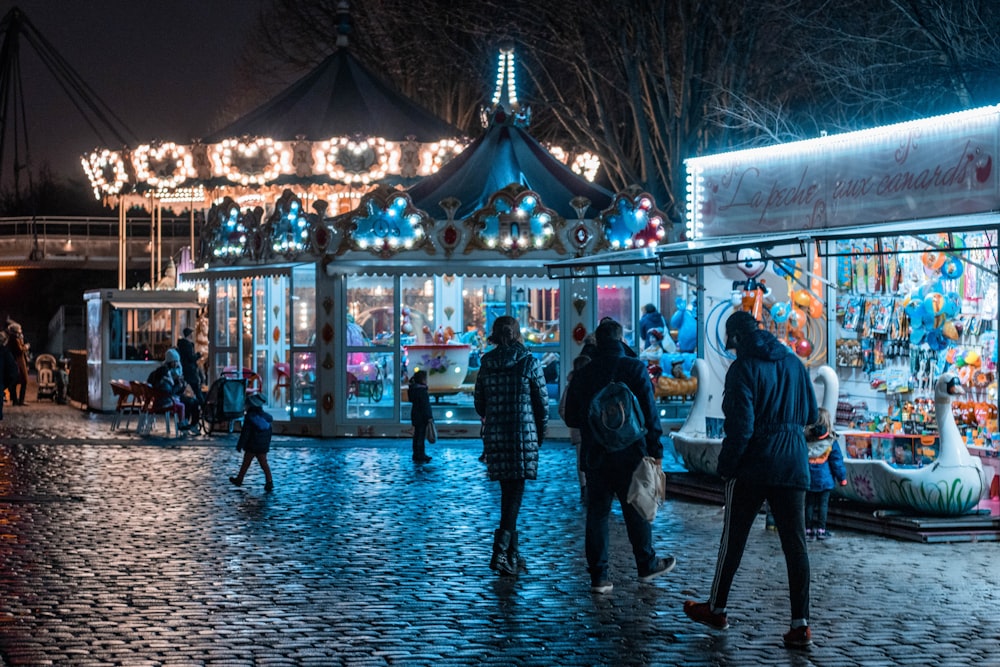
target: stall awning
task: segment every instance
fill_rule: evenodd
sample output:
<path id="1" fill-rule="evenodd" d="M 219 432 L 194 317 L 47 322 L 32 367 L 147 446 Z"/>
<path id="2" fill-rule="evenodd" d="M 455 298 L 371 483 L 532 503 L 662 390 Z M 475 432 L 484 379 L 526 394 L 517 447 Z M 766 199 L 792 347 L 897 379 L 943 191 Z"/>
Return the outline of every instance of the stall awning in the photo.
<path id="1" fill-rule="evenodd" d="M 143 309 L 158 310 L 171 309 L 175 310 L 180 309 L 199 309 L 203 306 L 196 302 L 156 301 L 155 300 L 143 301 L 110 300 L 109 302 L 113 307 L 121 309 Z"/>
<path id="2" fill-rule="evenodd" d="M 997 231 L 1000 237 L 1000 212 L 974 215 L 952 216 L 843 228 L 825 228 L 776 233 L 719 237 L 669 244 L 650 249 L 619 251 L 547 264 L 550 277 L 559 279 L 621 275 L 642 275 L 682 272 L 701 267 L 736 263 L 740 249 L 757 249 L 763 258 L 773 260 L 805 258 L 809 244 L 816 244 L 819 256 L 835 256 L 840 253 L 826 244 L 853 239 L 878 239 L 906 236 L 922 239 L 929 235 Z M 987 243 L 977 248 L 997 249 L 997 237 L 987 237 Z M 949 242 L 942 249 L 953 249 L 953 244 Z M 875 250 L 875 254 L 891 250 Z M 974 249 L 966 245 L 962 249 Z"/>
<path id="3" fill-rule="evenodd" d="M 631 250 L 624 250 L 566 260 L 546 265 L 549 277 L 555 279 L 619 276 L 655 275 L 660 273 L 660 265 L 655 249 L 642 248 Z"/>
<path id="4" fill-rule="evenodd" d="M 656 247 L 606 253 L 547 265 L 549 276 L 556 279 L 591 277 L 653 275 L 663 273 L 684 272 L 703 266 L 735 263 L 740 250 L 748 248 L 759 250 L 764 258 L 775 260 L 805 257 L 807 236 L 802 232 L 777 234 L 730 237 L 676 243 Z"/>

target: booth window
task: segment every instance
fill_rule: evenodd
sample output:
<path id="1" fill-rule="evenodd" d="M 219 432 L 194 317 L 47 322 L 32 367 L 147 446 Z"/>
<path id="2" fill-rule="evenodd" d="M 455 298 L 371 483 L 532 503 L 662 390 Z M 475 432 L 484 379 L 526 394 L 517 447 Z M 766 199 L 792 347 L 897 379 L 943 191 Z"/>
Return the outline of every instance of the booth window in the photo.
<path id="1" fill-rule="evenodd" d="M 193 326 L 192 310 L 188 309 L 162 309 L 115 307 L 110 312 L 109 334 L 110 338 L 109 349 L 110 360 L 159 360 L 163 358 L 167 349 L 174 346 L 179 333 L 184 327 Z"/>

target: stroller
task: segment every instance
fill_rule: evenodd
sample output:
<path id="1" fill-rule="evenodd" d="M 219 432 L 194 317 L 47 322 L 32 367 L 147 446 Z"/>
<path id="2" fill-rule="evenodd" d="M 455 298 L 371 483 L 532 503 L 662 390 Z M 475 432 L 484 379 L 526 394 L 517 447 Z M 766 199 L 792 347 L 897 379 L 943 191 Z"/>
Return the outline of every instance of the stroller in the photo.
<path id="1" fill-rule="evenodd" d="M 205 404 L 202 414 L 202 419 L 205 433 L 211 434 L 218 424 L 225 424 L 229 433 L 233 433 L 236 422 L 242 420 L 245 409 L 246 401 L 247 379 L 224 373 L 221 377 L 214 381 L 207 392 Z"/>
<path id="2" fill-rule="evenodd" d="M 37 392 L 36 399 L 40 401 L 45 398 L 55 401 L 58 395 L 58 391 L 56 379 L 56 374 L 58 365 L 56 359 L 53 355 L 45 353 L 37 356 L 34 363 L 37 376 Z"/>

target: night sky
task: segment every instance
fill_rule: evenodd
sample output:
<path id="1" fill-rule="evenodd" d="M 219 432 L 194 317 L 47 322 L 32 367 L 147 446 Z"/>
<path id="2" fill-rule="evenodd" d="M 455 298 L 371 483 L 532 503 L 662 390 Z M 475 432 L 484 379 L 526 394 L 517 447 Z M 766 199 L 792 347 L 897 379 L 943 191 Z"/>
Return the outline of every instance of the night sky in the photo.
<path id="1" fill-rule="evenodd" d="M 19 2 L 0 0 L 0 16 L 5 16 L 12 7 L 19 7 L 38 31 L 89 86 L 143 142 L 158 139 L 187 140 L 205 135 L 217 120 L 217 111 L 230 89 L 237 59 L 248 39 L 247 34 L 265 0 L 23 0 Z M 21 74 L 24 82 L 30 156 L 35 170 L 46 160 L 56 173 L 80 179 L 85 178 L 78 157 L 98 146 L 120 147 L 106 144 L 93 132 L 36 55 L 33 48 L 23 37 L 20 43 Z M 12 139 L 8 136 L 3 158 L 6 166 L 12 162 Z"/>

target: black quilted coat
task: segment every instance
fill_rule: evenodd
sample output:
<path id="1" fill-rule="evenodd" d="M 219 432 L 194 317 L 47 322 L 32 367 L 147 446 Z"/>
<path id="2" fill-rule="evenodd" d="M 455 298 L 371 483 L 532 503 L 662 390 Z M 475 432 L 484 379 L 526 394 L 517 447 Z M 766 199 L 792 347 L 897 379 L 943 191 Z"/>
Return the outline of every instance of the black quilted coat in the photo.
<path id="1" fill-rule="evenodd" d="M 483 418 L 482 434 L 489 479 L 495 481 L 537 478 L 538 462 L 538 450 L 544 436 L 548 418 L 548 396 L 540 362 L 521 344 L 499 346 L 483 355 L 474 390 L 475 411 Z"/>

